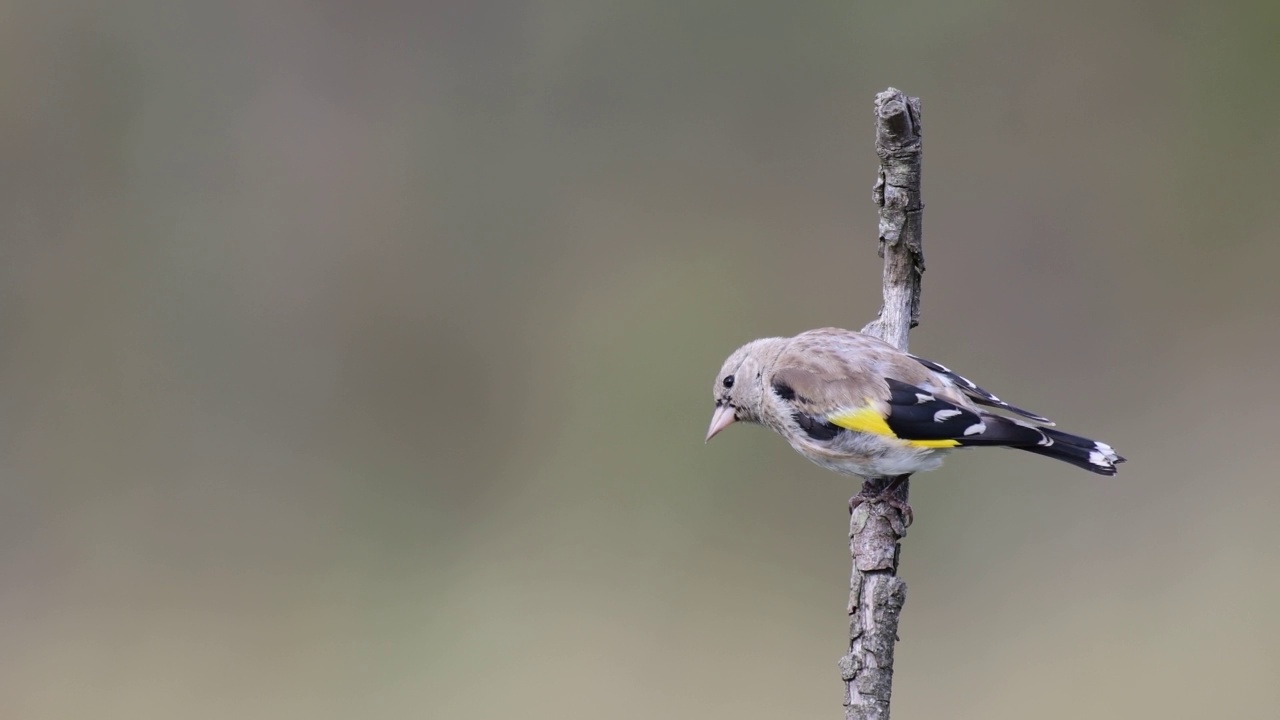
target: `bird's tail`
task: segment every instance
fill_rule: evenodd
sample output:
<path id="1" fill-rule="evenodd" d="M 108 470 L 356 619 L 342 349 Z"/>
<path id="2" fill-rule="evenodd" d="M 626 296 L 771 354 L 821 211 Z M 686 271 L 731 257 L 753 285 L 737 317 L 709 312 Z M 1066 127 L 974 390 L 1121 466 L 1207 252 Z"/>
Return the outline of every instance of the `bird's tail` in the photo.
<path id="1" fill-rule="evenodd" d="M 977 445 L 1009 447 L 1060 460 L 1098 474 L 1110 476 L 1117 474 L 1116 466 L 1126 460 L 1105 443 L 1074 435 L 1051 428 L 1040 427 L 1001 416 L 985 415 L 981 419 L 989 429 L 980 436 L 968 437 L 960 440 L 960 446 Z"/>
<path id="2" fill-rule="evenodd" d="M 1051 445 L 1024 446 L 1019 449 L 1063 461 L 1082 468 L 1102 475 L 1113 476 L 1117 473 L 1116 465 L 1125 462 L 1125 458 L 1118 455 L 1111 446 L 1101 442 L 1055 430 L 1050 428 L 1038 428 L 1051 441 Z"/>

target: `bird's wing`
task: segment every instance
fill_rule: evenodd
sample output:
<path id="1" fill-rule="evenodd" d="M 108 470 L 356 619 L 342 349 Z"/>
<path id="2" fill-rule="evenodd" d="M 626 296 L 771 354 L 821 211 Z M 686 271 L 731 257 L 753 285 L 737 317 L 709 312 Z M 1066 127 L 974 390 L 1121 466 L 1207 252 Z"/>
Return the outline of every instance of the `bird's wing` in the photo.
<path id="1" fill-rule="evenodd" d="M 1045 437 L 1035 429 L 984 414 L 973 403 L 993 405 L 1022 413 L 944 368 L 915 358 L 875 338 L 843 330 L 825 329 L 798 335 L 777 358 L 769 383 L 774 394 L 789 406 L 799 427 L 814 440 L 831 440 L 844 429 L 904 440 L 908 445 L 925 448 L 948 448 L 962 445 L 1003 444 L 1014 439 L 1035 444 Z M 1040 422 L 1041 417 L 1023 413 Z"/>
<path id="2" fill-rule="evenodd" d="M 968 441 L 981 439 L 988 429 L 983 416 L 973 409 L 967 409 L 923 388 L 890 378 L 886 378 L 889 395 L 884 413 L 874 404 L 827 418 L 832 424 L 853 430 L 898 438 L 918 447 L 946 448 L 966 444 L 976 444 Z"/>
<path id="3" fill-rule="evenodd" d="M 980 387 L 967 378 L 938 363 L 912 355 L 907 356 L 911 358 L 927 368 L 945 377 L 949 380 L 966 395 L 975 402 L 985 406 L 997 408 L 1020 415 L 1041 424 L 1052 426 L 1055 424 L 1047 418 L 1012 405 L 1004 401 Z"/>
<path id="4" fill-rule="evenodd" d="M 798 426 L 813 440 L 831 440 L 844 429 L 904 440 L 918 447 L 955 447 L 966 430 L 982 425 L 978 414 L 964 396 L 925 367 L 889 345 L 863 334 L 828 329 L 799 335 L 776 359 L 769 382 L 772 392 L 789 407 Z"/>

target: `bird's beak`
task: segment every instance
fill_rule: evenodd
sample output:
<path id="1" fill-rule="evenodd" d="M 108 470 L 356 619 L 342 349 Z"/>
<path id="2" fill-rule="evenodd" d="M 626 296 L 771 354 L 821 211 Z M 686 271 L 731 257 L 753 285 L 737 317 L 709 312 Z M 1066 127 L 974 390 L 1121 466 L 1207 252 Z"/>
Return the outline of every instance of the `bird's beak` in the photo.
<path id="1" fill-rule="evenodd" d="M 706 438 L 707 442 L 737 420 L 736 415 L 736 410 L 733 406 L 725 404 L 716 408 L 711 421 Z"/>

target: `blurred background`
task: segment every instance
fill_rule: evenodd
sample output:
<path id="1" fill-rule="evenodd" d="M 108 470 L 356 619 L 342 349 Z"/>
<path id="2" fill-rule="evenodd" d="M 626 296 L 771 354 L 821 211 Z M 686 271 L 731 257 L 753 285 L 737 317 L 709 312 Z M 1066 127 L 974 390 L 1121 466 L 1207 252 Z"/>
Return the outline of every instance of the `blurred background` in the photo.
<path id="1" fill-rule="evenodd" d="M 946 363 L 1004 397 L 1113 445 L 1131 460 L 1113 481 L 1023 453 L 965 453 L 912 484 L 916 521 L 903 547 L 908 596 L 897 654 L 894 718 L 1275 718 L 1280 701 L 1280 474 L 1275 466 L 1280 228 L 1280 5 L 1270 2 L 726 2 L 8 2 L 0 11 L 0 710 L 4 718 L 840 718 L 848 575 L 846 500 L 858 486 L 807 463 L 766 430 L 738 426 L 704 447 L 714 372 L 741 342 L 830 324 L 859 328 L 878 311 L 872 99 L 889 84 L 923 98 L 927 274 L 914 352 Z"/>

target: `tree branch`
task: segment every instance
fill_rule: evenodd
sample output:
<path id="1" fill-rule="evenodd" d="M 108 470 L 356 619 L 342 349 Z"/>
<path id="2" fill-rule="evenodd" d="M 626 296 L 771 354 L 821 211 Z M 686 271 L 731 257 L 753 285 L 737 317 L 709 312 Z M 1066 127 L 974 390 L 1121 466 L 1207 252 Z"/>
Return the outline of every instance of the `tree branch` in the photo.
<path id="1" fill-rule="evenodd" d="M 901 512 L 887 502 L 863 502 L 855 508 L 850 517 L 850 546 L 852 569 L 848 608 L 850 651 L 838 662 L 846 687 L 844 703 L 846 720 L 888 720 L 892 687 L 894 650 L 900 613 L 905 600 L 906 584 L 897 576 L 900 542 L 907 532 Z M 875 111 L 877 120 L 876 149 L 881 165 L 872 195 L 879 208 L 879 253 L 884 260 L 883 283 L 884 303 L 878 318 L 862 330 L 907 351 L 909 331 L 918 324 L 923 264 L 920 187 L 921 167 L 920 101 L 891 87 L 876 96 Z M 875 495 L 884 491 L 890 478 L 869 478 L 864 481 L 863 494 Z M 908 481 L 899 484 L 896 497 L 905 504 L 908 496 Z"/>

